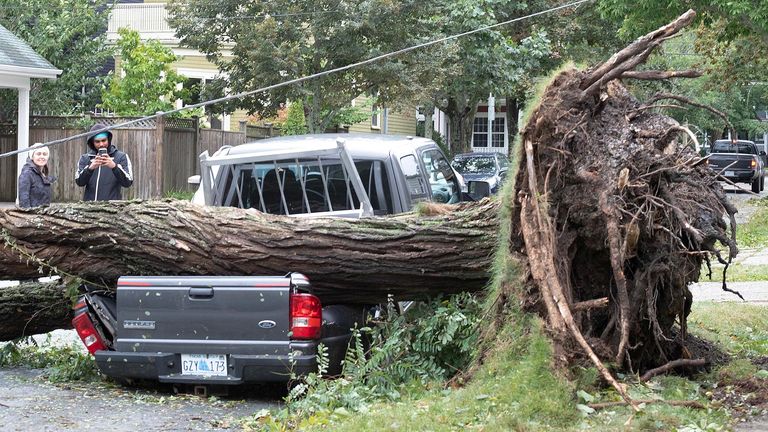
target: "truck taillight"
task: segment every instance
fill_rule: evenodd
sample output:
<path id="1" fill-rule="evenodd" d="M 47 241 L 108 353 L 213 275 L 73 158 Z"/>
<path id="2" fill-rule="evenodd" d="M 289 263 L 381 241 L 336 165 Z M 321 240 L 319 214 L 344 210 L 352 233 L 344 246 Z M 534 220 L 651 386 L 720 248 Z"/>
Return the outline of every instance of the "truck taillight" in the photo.
<path id="1" fill-rule="evenodd" d="M 320 301 L 317 297 L 311 294 L 295 293 L 290 296 L 290 321 L 291 325 L 292 339 L 309 340 L 320 338 L 322 318 L 322 309 Z"/>
<path id="2" fill-rule="evenodd" d="M 97 351 L 107 349 L 96 329 L 90 319 L 87 313 L 80 313 L 75 316 L 72 321 L 72 324 L 76 331 L 88 350 L 90 354 L 94 354 Z"/>

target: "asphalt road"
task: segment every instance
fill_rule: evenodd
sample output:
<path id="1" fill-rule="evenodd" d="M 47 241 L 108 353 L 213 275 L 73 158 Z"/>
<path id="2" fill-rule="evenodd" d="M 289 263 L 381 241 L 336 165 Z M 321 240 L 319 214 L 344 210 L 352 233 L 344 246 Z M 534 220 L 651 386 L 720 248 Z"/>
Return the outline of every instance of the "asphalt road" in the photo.
<path id="1" fill-rule="evenodd" d="M 42 370 L 13 368 L 0 370 L 0 431 L 114 431 L 118 432 L 191 431 L 220 431 L 239 430 L 237 419 L 252 415 L 262 409 L 277 407 L 280 401 L 279 393 L 272 387 L 250 389 L 246 396 L 205 398 L 188 394 L 175 396 L 170 388 L 150 389 L 136 389 L 112 385 L 102 382 L 93 384 L 79 383 L 68 383 L 65 387 L 47 383 L 41 378 Z"/>

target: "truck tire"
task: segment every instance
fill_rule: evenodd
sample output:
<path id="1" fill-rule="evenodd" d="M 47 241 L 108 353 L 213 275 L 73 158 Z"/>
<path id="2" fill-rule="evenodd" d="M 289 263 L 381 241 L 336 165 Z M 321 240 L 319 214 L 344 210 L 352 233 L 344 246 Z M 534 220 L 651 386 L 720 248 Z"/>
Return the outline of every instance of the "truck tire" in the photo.
<path id="1" fill-rule="evenodd" d="M 764 175 L 761 175 L 760 178 L 760 191 L 763 191 L 764 189 L 765 178 Z"/>
<path id="2" fill-rule="evenodd" d="M 754 179 L 751 184 L 751 191 L 754 193 L 759 193 L 761 189 L 761 178 L 759 177 L 755 179 Z"/>

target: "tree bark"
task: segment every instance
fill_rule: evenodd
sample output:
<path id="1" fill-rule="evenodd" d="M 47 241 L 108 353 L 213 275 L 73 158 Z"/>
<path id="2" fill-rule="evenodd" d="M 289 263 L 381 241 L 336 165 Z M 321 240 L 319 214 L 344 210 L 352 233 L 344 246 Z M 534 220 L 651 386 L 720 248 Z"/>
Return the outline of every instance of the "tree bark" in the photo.
<path id="1" fill-rule="evenodd" d="M 413 213 L 386 218 L 351 219 L 315 219 L 278 217 L 251 210 L 197 206 L 185 201 L 162 201 L 59 204 L 33 210 L 0 210 L 0 224 L 6 234 L 5 247 L 0 249 L 0 275 L 6 279 L 39 277 L 54 269 L 110 288 L 118 277 L 125 275 L 279 275 L 299 271 L 308 277 L 324 302 L 372 303 L 382 301 L 391 293 L 398 299 L 416 299 L 435 294 L 479 290 L 487 283 L 497 228 L 496 202 L 488 200 L 454 206 L 450 213 L 434 216 L 423 216 Z"/>
<path id="2" fill-rule="evenodd" d="M 26 282 L 19 285 L 0 288 L 0 341 L 7 341 L 20 337 L 49 332 L 56 329 L 69 328 L 72 317 L 71 302 L 68 296 L 66 287 L 59 282 L 42 283 Z"/>
<path id="3" fill-rule="evenodd" d="M 459 98 L 453 96 L 448 98 L 448 103 L 445 109 L 446 116 L 449 118 L 450 138 L 450 150 L 453 155 L 469 152 L 470 150 L 472 135 L 472 129 L 475 113 L 476 115 L 478 101 L 467 97 Z"/>

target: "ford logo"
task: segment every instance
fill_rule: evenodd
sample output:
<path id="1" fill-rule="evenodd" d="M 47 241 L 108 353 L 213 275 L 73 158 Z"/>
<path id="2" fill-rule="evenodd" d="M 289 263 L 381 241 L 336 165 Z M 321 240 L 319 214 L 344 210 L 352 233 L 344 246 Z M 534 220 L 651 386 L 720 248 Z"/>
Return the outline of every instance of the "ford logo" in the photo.
<path id="1" fill-rule="evenodd" d="M 275 327 L 276 326 L 276 322 L 271 320 L 263 320 L 258 323 L 259 327 L 263 329 L 270 329 Z"/>

